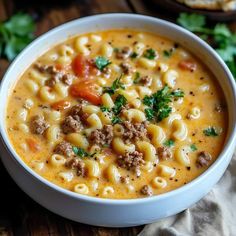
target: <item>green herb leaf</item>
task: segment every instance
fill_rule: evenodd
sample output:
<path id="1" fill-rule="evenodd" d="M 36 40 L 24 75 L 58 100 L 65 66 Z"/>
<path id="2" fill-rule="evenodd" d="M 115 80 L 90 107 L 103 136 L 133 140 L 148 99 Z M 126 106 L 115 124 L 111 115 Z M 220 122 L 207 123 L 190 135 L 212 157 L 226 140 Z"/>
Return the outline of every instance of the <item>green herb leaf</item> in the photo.
<path id="1" fill-rule="evenodd" d="M 100 107 L 100 108 L 102 112 L 110 112 L 110 108 L 103 106 Z"/>
<path id="2" fill-rule="evenodd" d="M 112 123 L 113 125 L 118 123 L 122 123 L 122 120 L 118 117 L 116 116 L 112 118 Z"/>
<path id="3" fill-rule="evenodd" d="M 181 13 L 178 19 L 177 18 L 177 23 L 189 30 L 192 31 L 197 31 L 201 29 L 205 26 L 206 22 L 205 16 L 196 14 L 193 14 Z"/>
<path id="4" fill-rule="evenodd" d="M 143 56 L 146 58 L 151 59 L 149 60 L 154 60 L 156 58 L 157 54 L 155 50 L 151 48 L 149 49 L 148 49 L 144 52 Z"/>
<path id="5" fill-rule="evenodd" d="M 163 144 L 168 147 L 170 147 L 174 146 L 174 141 L 170 139 L 168 140 L 163 143 Z"/>
<path id="6" fill-rule="evenodd" d="M 150 121 L 154 119 L 155 113 L 153 110 L 154 109 L 148 108 L 147 108 L 143 111 L 145 111 L 145 114 L 148 121 Z"/>
<path id="7" fill-rule="evenodd" d="M 194 151 L 198 150 L 198 149 L 195 144 L 191 144 L 190 147 L 192 151 Z"/>
<path id="8" fill-rule="evenodd" d="M 164 88 L 158 91 L 150 96 L 145 96 L 143 100 L 143 104 L 147 106 L 149 106 L 149 108 L 153 110 L 152 114 L 156 116 L 154 117 L 158 120 L 156 121 L 160 121 L 169 116 L 169 115 L 172 111 L 172 109 L 169 105 L 169 103 L 173 101 L 175 99 L 177 99 L 184 96 L 184 95 L 183 91 L 179 90 L 171 91 L 169 87 L 167 86 L 164 87 Z"/>
<path id="9" fill-rule="evenodd" d="M 33 20 L 31 16 L 27 14 L 17 13 L 19 14 L 17 14 L 13 16 L 4 24 L 8 31 L 19 36 L 25 36 L 31 34 L 35 29 L 35 25 Z"/>
<path id="10" fill-rule="evenodd" d="M 214 136 L 212 137 L 217 136 L 219 135 L 219 134 L 216 129 L 215 127 L 208 127 L 208 128 L 203 130 L 204 135 L 207 136 Z"/>
<path id="11" fill-rule="evenodd" d="M 123 106 L 124 107 L 127 103 L 127 99 L 122 95 L 118 95 L 115 100 L 114 104 L 114 108 L 113 106 L 112 110 L 115 115 L 118 115 L 120 112 Z"/>
<path id="12" fill-rule="evenodd" d="M 103 69 L 105 68 L 112 63 L 106 58 L 101 56 L 97 56 L 99 57 L 96 57 L 95 62 L 96 67 L 101 71 L 105 70 Z"/>
<path id="13" fill-rule="evenodd" d="M 9 60 L 11 60 L 15 58 L 20 51 L 31 42 L 33 38 L 34 38 L 33 33 L 35 29 L 35 24 L 31 16 L 27 14 L 18 13 L 10 18 L 7 22 L 0 23 L 0 56 L 5 56 Z"/>
<path id="14" fill-rule="evenodd" d="M 103 93 L 110 93 L 108 94 L 113 95 L 118 88 L 125 89 L 125 88 L 124 84 L 120 82 L 121 78 L 122 78 L 122 74 L 121 73 L 120 77 L 115 80 L 113 81 L 115 82 L 113 82 L 111 87 L 103 87 Z"/>
<path id="15" fill-rule="evenodd" d="M 75 146 L 73 146 L 72 149 L 75 154 L 80 157 L 81 157 L 81 158 L 90 156 L 83 148 L 79 148 Z"/>
<path id="16" fill-rule="evenodd" d="M 134 52 L 129 56 L 133 59 L 134 59 L 138 57 L 138 54 L 135 52 Z"/>
<path id="17" fill-rule="evenodd" d="M 174 50 L 164 50 L 163 53 L 164 56 L 168 58 L 172 55 L 173 51 Z"/>

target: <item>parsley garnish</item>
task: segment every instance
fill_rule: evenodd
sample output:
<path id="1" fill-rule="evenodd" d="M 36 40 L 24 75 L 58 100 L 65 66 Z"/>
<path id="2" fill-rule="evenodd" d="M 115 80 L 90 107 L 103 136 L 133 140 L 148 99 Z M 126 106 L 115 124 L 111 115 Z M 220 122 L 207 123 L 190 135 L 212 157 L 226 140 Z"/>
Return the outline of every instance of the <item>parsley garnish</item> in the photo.
<path id="1" fill-rule="evenodd" d="M 86 152 L 83 148 L 79 148 L 75 146 L 73 146 L 72 149 L 75 154 L 80 157 L 81 157 L 81 158 L 90 156 L 90 154 Z"/>
<path id="2" fill-rule="evenodd" d="M 110 112 L 110 108 L 103 106 L 100 107 L 100 108 L 102 112 Z"/>
<path id="3" fill-rule="evenodd" d="M 204 128 L 203 132 L 205 136 L 214 136 L 212 137 L 217 136 L 219 135 L 219 134 L 216 129 L 215 127 L 209 127 L 205 129 Z"/>
<path id="4" fill-rule="evenodd" d="M 114 104 L 114 108 L 113 106 L 112 110 L 115 115 L 118 115 L 120 112 L 123 106 L 124 107 L 127 103 L 127 99 L 122 95 L 118 95 L 115 100 Z"/>
<path id="5" fill-rule="evenodd" d="M 112 87 L 103 87 L 103 93 L 110 93 L 108 94 L 113 95 L 118 88 L 125 89 L 124 84 L 120 82 L 121 78 L 122 78 L 122 74 L 118 77 L 120 78 L 115 79 L 111 86 Z"/>
<path id="6" fill-rule="evenodd" d="M 194 151 L 198 150 L 198 149 L 195 144 L 191 144 L 190 147 L 192 151 Z"/>
<path id="7" fill-rule="evenodd" d="M 112 63 L 107 59 L 105 57 L 99 56 L 97 58 L 96 56 L 95 63 L 96 67 L 101 71 L 105 70 L 103 69 L 105 68 Z"/>
<path id="8" fill-rule="evenodd" d="M 147 49 L 144 53 L 143 55 L 146 59 L 147 58 L 151 60 L 155 59 L 157 55 L 156 51 L 154 49 L 150 48 L 151 49 Z"/>
<path id="9" fill-rule="evenodd" d="M 148 121 L 150 121 L 154 119 L 155 112 L 154 112 L 152 108 L 147 108 L 143 111 L 145 111 L 145 114 Z"/>
<path id="10" fill-rule="evenodd" d="M 28 14 L 18 13 L 10 18 L 8 21 L 0 23 L 0 57 L 4 56 L 9 60 L 13 60 L 22 49 L 26 47 L 33 39 L 34 38 L 33 33 L 35 30 L 35 24 L 32 17 Z"/>
<path id="11" fill-rule="evenodd" d="M 138 57 L 138 54 L 135 52 L 134 52 L 129 56 L 133 59 L 134 59 Z"/>
<path id="12" fill-rule="evenodd" d="M 201 38 L 207 41 L 212 43 L 212 45 L 218 53 L 226 63 L 234 76 L 236 79 L 236 33 L 231 32 L 227 25 L 225 24 L 220 23 L 216 24 L 213 28 L 210 28 L 206 27 L 206 17 L 202 15 L 194 14 L 181 13 L 177 21 L 180 25 L 193 32 L 198 34 Z"/>
<path id="13" fill-rule="evenodd" d="M 120 118 L 116 116 L 112 118 L 112 123 L 113 125 L 118 123 L 122 123 L 122 122 L 121 118 Z"/>
<path id="14" fill-rule="evenodd" d="M 134 84 L 138 84 L 140 80 L 140 73 L 138 72 L 136 72 L 134 78 L 133 82 Z"/>
<path id="15" fill-rule="evenodd" d="M 163 53 L 164 56 L 169 58 L 172 54 L 174 52 L 171 50 L 164 50 Z"/>
<path id="16" fill-rule="evenodd" d="M 147 117 L 147 119 L 156 118 L 157 121 L 160 121 L 167 117 L 168 117 L 172 110 L 172 109 L 169 105 L 169 103 L 173 101 L 173 99 L 180 98 L 178 97 L 183 97 L 184 95 L 183 91 L 179 90 L 171 91 L 169 87 L 167 86 L 164 87 L 164 88 L 158 91 L 150 96 L 145 96 L 143 100 L 144 105 L 149 106 L 149 111 L 148 109 L 145 113 Z M 152 112 L 150 111 L 151 109 L 152 111 Z"/>
<path id="17" fill-rule="evenodd" d="M 170 139 L 168 140 L 163 143 L 163 144 L 168 147 L 170 147 L 174 146 L 174 141 Z"/>

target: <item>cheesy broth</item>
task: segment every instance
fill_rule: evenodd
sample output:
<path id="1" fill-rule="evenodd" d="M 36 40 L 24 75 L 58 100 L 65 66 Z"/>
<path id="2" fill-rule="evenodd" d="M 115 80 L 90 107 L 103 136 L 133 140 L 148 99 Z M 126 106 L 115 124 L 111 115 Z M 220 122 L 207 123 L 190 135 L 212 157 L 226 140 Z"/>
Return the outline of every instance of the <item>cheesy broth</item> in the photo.
<path id="1" fill-rule="evenodd" d="M 66 189 L 79 193 L 98 197 L 124 199 L 145 197 L 171 191 L 191 181 L 207 169 L 216 159 L 223 147 L 227 130 L 227 109 L 223 93 L 216 80 L 204 64 L 175 42 L 152 34 L 127 30 L 112 30 L 76 36 L 52 48 L 31 65 L 19 79 L 12 92 L 7 109 L 8 136 L 16 151 L 26 164 L 46 179 Z"/>

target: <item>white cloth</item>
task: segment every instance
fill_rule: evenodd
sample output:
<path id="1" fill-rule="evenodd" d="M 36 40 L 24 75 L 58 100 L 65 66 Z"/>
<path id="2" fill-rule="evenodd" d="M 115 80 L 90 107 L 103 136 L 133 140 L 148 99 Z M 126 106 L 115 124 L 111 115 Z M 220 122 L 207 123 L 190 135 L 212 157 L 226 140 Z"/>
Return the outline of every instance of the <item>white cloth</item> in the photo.
<path id="1" fill-rule="evenodd" d="M 182 212 L 177 215 L 166 218 L 155 223 L 150 224 L 145 226 L 143 230 L 140 232 L 139 236 L 236 236 L 236 153 L 235 153 L 229 166 L 227 170 L 224 175 L 216 186 L 212 190 L 209 194 L 193 206 L 193 207 Z"/>

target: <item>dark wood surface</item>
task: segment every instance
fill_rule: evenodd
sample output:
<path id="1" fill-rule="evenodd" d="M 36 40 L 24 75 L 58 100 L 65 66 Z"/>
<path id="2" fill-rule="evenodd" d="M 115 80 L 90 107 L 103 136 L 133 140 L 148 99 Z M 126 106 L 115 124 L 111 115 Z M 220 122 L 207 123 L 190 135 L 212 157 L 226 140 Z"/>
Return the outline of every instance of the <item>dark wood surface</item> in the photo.
<path id="1" fill-rule="evenodd" d="M 41 236 L 54 235 L 52 236 L 63 235 L 76 235 L 117 236 L 136 235 L 142 230 L 143 226 L 117 229 L 111 228 L 95 227 L 73 222 L 56 215 L 50 212 L 36 203 L 20 190 L 10 177 L 0 162 L 0 236 L 10 235 L 25 236 L 23 235 Z M 36 35 L 38 36 L 52 28 L 65 22 L 81 17 L 100 13 L 117 12 L 137 13 L 155 16 L 172 21 L 176 20 L 176 15 L 160 8 L 156 5 L 152 5 L 152 1 L 146 0 L 66 0 L 62 1 L 58 0 L 0 0 L 0 21 L 5 20 L 13 14 L 20 11 L 30 13 L 35 19 L 37 23 L 37 30 Z M 9 64 L 6 60 L 0 59 L 0 80 Z"/>

